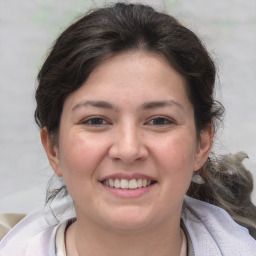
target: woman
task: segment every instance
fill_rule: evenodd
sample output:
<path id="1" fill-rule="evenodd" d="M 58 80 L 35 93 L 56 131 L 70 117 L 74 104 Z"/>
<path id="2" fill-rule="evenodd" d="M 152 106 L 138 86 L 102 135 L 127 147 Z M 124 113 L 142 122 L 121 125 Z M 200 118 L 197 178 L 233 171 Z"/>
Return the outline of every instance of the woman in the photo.
<path id="1" fill-rule="evenodd" d="M 56 41 L 38 76 L 39 85 L 36 92 L 37 108 L 35 112 L 36 121 L 41 129 L 41 139 L 52 168 L 58 177 L 63 178 L 63 186 L 48 196 L 48 201 L 68 192 L 74 203 L 75 213 L 68 211 L 70 203 L 64 202 L 52 208 L 56 220 L 40 213 L 31 214 L 16 226 L 3 240 L 0 246 L 3 255 L 138 255 L 226 255 L 256 255 L 256 243 L 246 228 L 237 224 L 233 219 L 254 231 L 255 226 L 253 206 L 238 207 L 235 203 L 241 185 L 251 180 L 250 175 L 232 171 L 223 164 L 226 160 L 209 160 L 216 124 L 224 110 L 213 98 L 215 77 L 214 63 L 196 35 L 180 24 L 173 17 L 154 11 L 150 6 L 117 4 L 112 7 L 95 10 L 80 19 L 64 31 Z M 236 188 L 233 179 L 239 177 Z M 233 218 L 225 211 L 217 206 L 227 209 Z M 235 156 L 242 159 L 244 155 Z"/>

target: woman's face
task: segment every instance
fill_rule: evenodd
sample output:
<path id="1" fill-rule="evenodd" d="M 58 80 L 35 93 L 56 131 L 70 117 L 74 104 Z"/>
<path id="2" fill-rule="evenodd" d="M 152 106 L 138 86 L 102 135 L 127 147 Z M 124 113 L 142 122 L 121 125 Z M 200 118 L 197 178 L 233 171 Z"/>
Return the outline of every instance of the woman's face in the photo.
<path id="1" fill-rule="evenodd" d="M 48 154 L 52 167 L 59 176 L 63 176 L 68 190 L 75 203 L 78 219 L 110 228 L 127 229 L 153 227 L 179 220 L 184 196 L 189 186 L 193 172 L 206 160 L 211 144 L 210 132 L 202 133 L 199 144 L 196 134 L 193 108 L 186 93 L 185 82 L 181 75 L 174 70 L 162 56 L 144 52 L 126 52 L 113 57 L 103 62 L 97 66 L 83 85 L 65 100 L 61 119 L 59 135 L 59 145 L 50 150 L 49 137 L 47 146 L 47 134 L 42 131 L 42 139 Z"/>

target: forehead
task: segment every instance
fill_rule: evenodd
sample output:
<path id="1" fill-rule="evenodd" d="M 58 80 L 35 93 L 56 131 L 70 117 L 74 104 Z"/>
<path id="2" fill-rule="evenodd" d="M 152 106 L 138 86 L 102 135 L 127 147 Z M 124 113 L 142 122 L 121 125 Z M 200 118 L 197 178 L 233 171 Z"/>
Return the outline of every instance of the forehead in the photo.
<path id="1" fill-rule="evenodd" d="M 87 100 L 85 99 L 93 100 L 116 101 L 121 103 L 132 104 L 140 103 L 143 101 L 166 100 L 174 100 L 184 102 L 188 100 L 186 89 L 186 84 L 185 80 L 169 63 L 164 57 L 158 54 L 141 51 L 134 52 L 124 52 L 109 58 L 101 62 L 91 73 L 82 86 L 70 95 L 66 100 L 69 104 L 73 105 L 80 101 Z"/>

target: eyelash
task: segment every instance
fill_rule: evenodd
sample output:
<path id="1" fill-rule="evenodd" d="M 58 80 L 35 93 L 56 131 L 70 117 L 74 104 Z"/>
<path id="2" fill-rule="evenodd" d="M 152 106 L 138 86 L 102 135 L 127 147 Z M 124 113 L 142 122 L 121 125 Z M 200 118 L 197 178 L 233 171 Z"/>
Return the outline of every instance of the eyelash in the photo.
<path id="1" fill-rule="evenodd" d="M 174 121 L 170 120 L 170 119 L 165 117 L 159 116 L 160 117 L 155 117 L 150 119 L 146 124 L 157 126 L 166 126 L 174 124 Z M 154 124 L 154 121 L 160 121 L 160 125 L 158 122 L 158 124 Z"/>
<path id="2" fill-rule="evenodd" d="M 90 118 L 89 118 L 85 120 L 81 121 L 83 122 L 81 123 L 89 126 L 102 126 L 110 123 L 103 118 L 101 117 L 92 117 Z M 94 122 L 96 121 L 96 123 L 92 123 Z M 97 122 L 101 121 L 100 122 L 100 123 Z"/>
<path id="3" fill-rule="evenodd" d="M 152 118 L 150 120 L 145 123 L 145 125 L 158 126 L 166 126 L 171 125 L 175 123 L 174 121 L 168 118 L 160 116 Z M 101 117 L 91 117 L 84 120 L 81 123 L 85 125 L 97 127 L 99 127 L 110 124 L 107 120 Z M 161 122 L 159 123 L 154 123 L 156 122 Z"/>

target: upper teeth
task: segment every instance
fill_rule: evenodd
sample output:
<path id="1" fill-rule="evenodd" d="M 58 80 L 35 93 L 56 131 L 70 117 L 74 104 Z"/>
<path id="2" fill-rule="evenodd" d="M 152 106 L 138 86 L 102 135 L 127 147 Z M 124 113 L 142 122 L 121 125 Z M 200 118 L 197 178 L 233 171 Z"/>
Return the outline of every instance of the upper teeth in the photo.
<path id="1" fill-rule="evenodd" d="M 129 180 L 125 179 L 119 179 L 115 178 L 117 179 L 108 179 L 103 181 L 103 185 L 104 184 L 110 187 L 126 189 L 135 189 L 148 186 L 151 184 L 151 181 L 146 179 L 137 179 L 139 180 L 133 179 Z"/>

